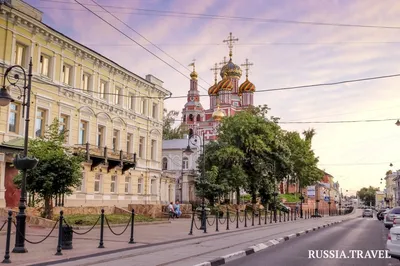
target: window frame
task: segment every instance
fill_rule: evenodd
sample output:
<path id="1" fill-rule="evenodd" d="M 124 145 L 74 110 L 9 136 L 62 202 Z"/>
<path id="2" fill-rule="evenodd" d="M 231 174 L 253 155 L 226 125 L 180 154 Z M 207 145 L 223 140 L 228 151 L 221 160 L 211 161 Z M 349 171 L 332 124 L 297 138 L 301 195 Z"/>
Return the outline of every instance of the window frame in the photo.
<path id="1" fill-rule="evenodd" d="M 168 158 L 166 157 L 165 156 L 162 160 L 162 170 L 168 170 Z"/>
<path id="2" fill-rule="evenodd" d="M 137 194 L 143 194 L 143 187 L 144 179 L 143 177 L 139 177 L 138 180 Z"/>
<path id="3" fill-rule="evenodd" d="M 96 173 L 94 179 L 94 185 L 93 189 L 94 193 L 101 193 L 102 189 L 102 185 L 103 175 L 99 173 Z M 98 190 L 96 190 L 96 183 L 98 183 Z"/>
<path id="4" fill-rule="evenodd" d="M 131 176 L 127 175 L 126 175 L 124 179 L 124 193 L 127 194 L 131 194 L 131 180 L 132 180 Z M 128 177 L 128 182 L 127 180 Z"/>
<path id="5" fill-rule="evenodd" d="M 22 105 L 18 103 L 14 102 L 10 103 L 8 119 L 8 128 L 7 126 L 8 132 L 19 134 L 20 132 L 20 125 L 22 116 L 21 109 Z M 10 130 L 10 126 L 11 124 L 10 122 L 12 113 L 15 117 L 15 131 Z M 16 106 L 16 110 L 12 109 L 12 106 Z"/>
<path id="6" fill-rule="evenodd" d="M 50 56 L 45 53 L 42 53 L 40 54 L 39 69 L 40 67 L 39 72 L 41 76 L 44 76 L 50 78 L 51 76 L 51 56 Z M 44 61 L 47 60 L 47 67 L 45 67 Z"/>
<path id="7" fill-rule="evenodd" d="M 24 67 L 25 68 L 27 67 L 28 63 L 27 61 L 28 45 L 26 45 L 20 42 L 16 41 L 15 51 L 15 55 L 14 62 L 16 65 L 20 65 Z M 19 48 L 23 49 L 19 59 Z"/>
<path id="8" fill-rule="evenodd" d="M 185 156 L 184 158 L 183 156 L 182 163 L 182 169 L 184 170 L 188 170 L 189 168 L 189 158 Z"/>
<path id="9" fill-rule="evenodd" d="M 81 86 L 82 92 L 87 93 L 91 92 L 90 91 L 91 81 L 91 76 L 93 76 L 89 73 L 84 71 L 82 75 L 82 82 Z M 87 77 L 87 83 L 85 78 L 85 77 Z"/>
<path id="10" fill-rule="evenodd" d="M 114 194 L 118 194 L 118 175 L 111 175 L 110 184 L 110 193 Z"/>
<path id="11" fill-rule="evenodd" d="M 78 144 L 83 145 L 87 143 L 88 141 L 88 121 L 80 119 L 82 120 L 79 121 L 78 136 Z M 81 132 L 83 128 L 84 129 L 84 132 L 81 136 Z M 83 124 L 83 127 L 82 126 Z"/>
<path id="12" fill-rule="evenodd" d="M 144 159 L 145 154 L 144 150 L 145 144 L 145 137 L 141 136 L 139 138 L 139 142 L 138 149 L 139 147 L 138 153 L 138 157 Z"/>
<path id="13" fill-rule="evenodd" d="M 61 79 L 61 83 L 72 86 L 72 80 L 73 66 L 70 65 L 66 63 L 63 63 L 62 68 L 61 74 L 62 72 Z M 68 71 L 68 73 L 66 73 L 66 69 L 70 69 Z M 67 77 L 67 81 L 66 83 L 66 79 Z"/>
<path id="14" fill-rule="evenodd" d="M 44 136 L 46 123 L 47 118 L 47 114 L 48 110 L 44 109 L 45 108 L 38 107 L 36 111 L 35 120 L 35 137 L 42 137 Z M 40 131 L 40 135 L 37 134 L 38 130 L 37 126 L 38 124 L 38 119 L 40 119 L 41 123 L 40 124 L 41 126 Z M 42 116 L 39 118 L 38 116 L 38 112 L 41 111 L 42 111 Z"/>

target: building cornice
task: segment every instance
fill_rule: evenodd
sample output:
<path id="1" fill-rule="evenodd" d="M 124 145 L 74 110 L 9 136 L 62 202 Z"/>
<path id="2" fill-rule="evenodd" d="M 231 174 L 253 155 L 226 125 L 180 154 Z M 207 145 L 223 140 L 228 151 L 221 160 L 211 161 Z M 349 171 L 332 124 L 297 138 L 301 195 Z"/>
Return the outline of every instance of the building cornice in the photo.
<path id="1" fill-rule="evenodd" d="M 100 68 L 107 68 L 112 75 L 120 75 L 122 79 L 132 84 L 132 83 L 139 87 L 150 90 L 154 93 L 156 92 L 161 98 L 171 94 L 169 91 L 157 85 L 150 82 L 125 68 L 95 51 L 77 42 L 47 25 L 17 10 L 4 5 L 0 5 L 0 15 L 11 19 L 14 24 L 25 28 L 32 33 L 33 36 L 40 34 L 47 42 L 55 44 L 74 53 L 76 57 L 83 59 L 92 61 L 97 66 Z"/>

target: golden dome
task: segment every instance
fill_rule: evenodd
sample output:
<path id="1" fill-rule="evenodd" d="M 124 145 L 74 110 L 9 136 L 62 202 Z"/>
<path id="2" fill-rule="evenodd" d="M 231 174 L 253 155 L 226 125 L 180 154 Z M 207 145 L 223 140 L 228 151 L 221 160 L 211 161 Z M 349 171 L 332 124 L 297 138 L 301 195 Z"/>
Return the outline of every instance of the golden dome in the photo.
<path id="1" fill-rule="evenodd" d="M 220 110 L 219 105 L 217 106 L 217 110 L 214 111 L 212 115 L 212 118 L 216 121 L 218 122 L 222 120 L 222 119 L 225 115 L 225 113 L 224 112 Z"/>
<path id="2" fill-rule="evenodd" d="M 208 90 L 208 94 L 211 96 L 213 96 L 217 95 L 218 91 L 216 90 L 217 86 L 217 83 L 215 83 L 215 84 L 211 86 Z"/>
<path id="3" fill-rule="evenodd" d="M 232 62 L 232 58 L 231 58 L 228 63 L 221 68 L 220 74 L 222 78 L 226 75 L 229 77 L 235 77 L 239 79 L 242 75 L 242 71 L 240 67 Z"/>
<path id="4" fill-rule="evenodd" d="M 228 78 L 226 72 L 225 75 L 223 79 L 218 83 L 216 87 L 217 93 L 221 90 L 231 91 L 232 90 L 234 86 L 230 78 Z"/>
<path id="5" fill-rule="evenodd" d="M 193 71 L 193 73 L 192 71 L 190 75 L 191 79 L 196 80 L 197 80 L 198 76 L 197 72 L 195 71 Z"/>
<path id="6" fill-rule="evenodd" d="M 252 83 L 246 78 L 246 81 L 241 84 L 239 88 L 238 93 L 240 95 L 242 95 L 242 93 L 249 92 L 253 93 L 254 91 L 255 93 L 255 85 Z"/>

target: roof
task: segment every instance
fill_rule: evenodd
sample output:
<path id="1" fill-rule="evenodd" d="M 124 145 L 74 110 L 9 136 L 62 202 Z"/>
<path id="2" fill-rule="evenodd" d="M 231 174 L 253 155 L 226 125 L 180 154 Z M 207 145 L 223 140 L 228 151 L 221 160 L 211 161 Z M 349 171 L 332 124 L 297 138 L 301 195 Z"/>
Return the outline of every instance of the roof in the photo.
<path id="1" fill-rule="evenodd" d="M 162 150 L 182 150 L 186 148 L 188 144 L 188 139 L 186 138 L 182 139 L 179 139 L 163 140 Z M 197 149 L 197 147 L 191 143 L 190 142 L 190 147 L 193 149 Z"/>
<path id="2" fill-rule="evenodd" d="M 72 43 L 77 46 L 81 46 L 84 49 L 86 49 L 99 57 L 110 65 L 113 64 L 117 67 L 121 68 L 122 70 L 126 72 L 133 77 L 140 80 L 142 82 L 146 83 L 150 85 L 156 85 L 156 84 L 148 80 L 133 72 L 119 64 L 107 57 L 89 47 L 82 44 L 68 36 L 55 29 L 43 22 L 37 20 L 28 14 L 17 9 L 15 9 L 11 6 L 12 7 L 6 6 L 12 9 L 8 12 L 15 11 L 16 11 L 30 18 L 35 19 L 35 22 L 32 22 L 35 26 L 39 26 L 34 24 L 36 24 L 37 23 L 51 31 L 65 38 Z M 157 89 L 161 90 L 159 91 L 164 90 L 163 93 L 167 95 L 172 93 L 170 91 L 163 87 Z M 40 12 L 43 12 L 38 9 L 36 9 Z M 159 80 L 159 79 L 153 76 L 155 78 Z"/>

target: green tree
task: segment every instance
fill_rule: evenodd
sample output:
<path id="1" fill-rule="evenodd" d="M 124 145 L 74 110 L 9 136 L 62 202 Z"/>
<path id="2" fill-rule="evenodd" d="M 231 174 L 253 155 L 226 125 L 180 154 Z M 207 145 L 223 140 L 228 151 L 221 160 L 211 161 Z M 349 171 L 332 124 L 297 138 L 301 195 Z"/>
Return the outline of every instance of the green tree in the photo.
<path id="1" fill-rule="evenodd" d="M 357 192 L 357 197 L 358 195 L 359 199 L 363 201 L 365 205 L 375 206 L 375 197 L 376 191 L 379 191 L 379 188 L 375 188 L 375 187 L 370 186 L 367 188 L 368 187 L 364 187 Z"/>
<path id="2" fill-rule="evenodd" d="M 62 193 L 68 195 L 72 194 L 73 189 L 81 185 L 81 178 L 82 176 L 81 167 L 84 157 L 80 155 L 76 156 L 67 148 L 63 146 L 63 144 L 68 132 L 60 132 L 60 123 L 56 118 L 46 131 L 43 137 L 33 139 L 29 140 L 29 156 L 36 157 L 39 161 L 37 167 L 27 172 L 27 191 L 37 195 L 44 201 L 44 216 L 51 219 L 52 217 L 52 198 L 56 195 Z M 22 173 L 19 173 L 14 179 L 14 182 L 19 188 L 22 180 Z"/>
<path id="3" fill-rule="evenodd" d="M 230 157 L 232 153 L 237 155 L 233 161 L 236 165 L 236 171 L 241 173 L 240 178 L 244 188 L 252 197 L 252 202 L 256 203 L 257 194 L 260 188 L 265 188 L 267 183 L 274 183 L 283 179 L 290 171 L 291 167 L 289 159 L 290 151 L 286 145 L 283 138 L 282 131 L 276 122 L 276 118 L 271 120 L 267 118 L 268 107 L 265 105 L 239 112 L 233 116 L 224 118 L 218 130 L 218 142 L 227 150 L 232 152 L 225 152 L 226 156 Z M 214 165 L 222 165 L 218 160 Z M 226 169 L 233 169 L 231 167 Z"/>
<path id="4" fill-rule="evenodd" d="M 167 109 L 164 109 L 163 120 L 163 139 L 166 140 L 175 139 L 179 139 L 183 138 L 183 135 L 186 134 L 187 130 L 186 126 L 182 124 L 177 127 L 174 127 L 176 121 L 179 115 L 179 111 L 170 110 L 172 111 L 167 111 Z"/>
<path id="5" fill-rule="evenodd" d="M 301 138 L 299 132 L 285 132 L 284 135 L 286 143 L 290 150 L 290 160 L 293 167 L 292 172 L 290 175 L 290 180 L 288 177 L 288 182 L 299 182 L 301 187 L 309 186 L 313 184 L 317 181 L 320 181 L 323 177 L 323 171 L 319 170 L 317 166 L 318 160 L 311 148 L 310 140 L 307 136 L 305 140 Z"/>
<path id="6" fill-rule="evenodd" d="M 316 135 L 316 132 L 314 128 L 311 128 L 307 130 L 304 130 L 302 134 L 306 137 L 305 138 L 306 142 L 307 142 L 311 145 L 313 137 Z"/>

